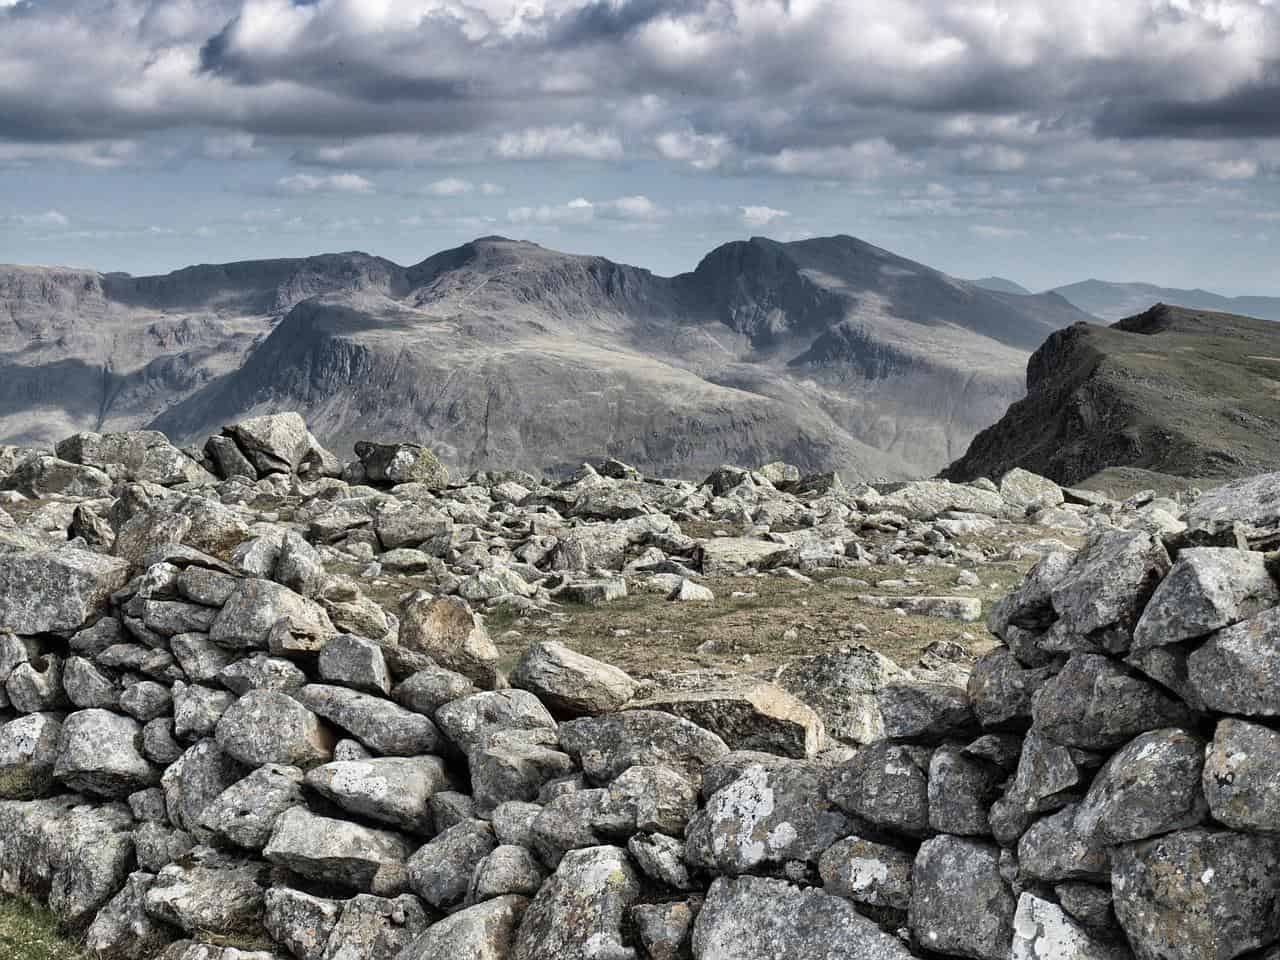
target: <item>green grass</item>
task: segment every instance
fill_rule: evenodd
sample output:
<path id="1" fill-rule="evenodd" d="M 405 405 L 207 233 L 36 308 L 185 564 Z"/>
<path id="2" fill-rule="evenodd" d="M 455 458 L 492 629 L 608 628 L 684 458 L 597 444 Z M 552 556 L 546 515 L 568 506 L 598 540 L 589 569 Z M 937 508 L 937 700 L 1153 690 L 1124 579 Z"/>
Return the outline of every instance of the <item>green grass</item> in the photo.
<path id="1" fill-rule="evenodd" d="M 88 960 L 76 943 L 59 935 L 55 917 L 47 910 L 19 900 L 0 898 L 0 956 L 8 960 Z"/>

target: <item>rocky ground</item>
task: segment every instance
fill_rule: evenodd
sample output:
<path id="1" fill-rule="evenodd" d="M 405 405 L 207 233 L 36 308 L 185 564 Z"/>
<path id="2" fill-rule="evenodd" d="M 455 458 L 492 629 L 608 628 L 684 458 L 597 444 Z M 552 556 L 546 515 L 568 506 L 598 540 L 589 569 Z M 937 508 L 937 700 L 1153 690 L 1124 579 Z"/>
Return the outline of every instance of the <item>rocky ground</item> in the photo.
<path id="1" fill-rule="evenodd" d="M 1003 957 L 1229 960 L 1280 942 L 1280 584 L 1280 474 L 1165 498 L 1142 492 L 1120 502 L 1019 471 L 969 484 L 923 481 L 852 487 L 781 464 L 719 468 L 700 483 L 647 477 L 609 460 L 556 484 L 517 472 L 452 478 L 424 448 L 361 443 L 345 465 L 288 414 L 244 421 L 186 452 L 154 433 L 78 434 L 51 451 L 0 449 L 0 893 L 48 908 L 85 955 L 116 960 L 430 960 L 463 956 L 490 960 Z M 8 910 L 35 931 L 40 914 Z"/>

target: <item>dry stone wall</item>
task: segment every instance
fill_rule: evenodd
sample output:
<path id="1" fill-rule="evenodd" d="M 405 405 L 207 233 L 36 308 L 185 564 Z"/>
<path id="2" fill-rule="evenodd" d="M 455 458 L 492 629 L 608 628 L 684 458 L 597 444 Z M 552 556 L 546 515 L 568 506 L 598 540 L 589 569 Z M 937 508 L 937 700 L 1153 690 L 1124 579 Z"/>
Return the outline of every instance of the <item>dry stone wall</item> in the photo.
<path id="1" fill-rule="evenodd" d="M 0 530 L 0 892 L 44 903 L 102 960 L 457 960 L 815 960 L 937 957 L 1114 960 L 1273 960 L 1280 952 L 1280 593 L 1273 547 L 1280 524 L 1280 474 L 1243 481 L 1186 503 L 1141 496 L 1122 505 L 1015 470 L 997 485 L 929 481 L 845 490 L 836 478 L 801 478 L 784 467 L 722 468 L 701 484 L 648 480 L 614 460 L 555 486 L 524 475 L 482 475 L 454 484 L 424 448 L 367 444 L 350 466 L 317 448 L 299 417 L 286 415 L 233 425 L 198 451 L 167 450 L 154 435 L 72 438 L 52 454 L 14 455 Z M 660 589 L 676 602 L 705 602 L 704 573 L 858 567 L 873 531 L 896 533 L 877 548 L 921 563 L 956 556 L 955 535 L 1018 520 L 1083 535 L 1079 550 L 1045 539 L 1032 572 L 989 612 L 996 647 L 969 668 L 941 647 L 912 671 L 858 647 L 795 660 L 770 679 L 711 671 L 639 679 L 554 641 L 534 643 L 508 672 L 477 610 L 603 601 L 628 589 Z M 388 610 L 336 567 L 348 561 L 418 571 L 434 585 Z M 756 523 L 756 536 L 692 539 L 679 523 L 732 517 Z"/>

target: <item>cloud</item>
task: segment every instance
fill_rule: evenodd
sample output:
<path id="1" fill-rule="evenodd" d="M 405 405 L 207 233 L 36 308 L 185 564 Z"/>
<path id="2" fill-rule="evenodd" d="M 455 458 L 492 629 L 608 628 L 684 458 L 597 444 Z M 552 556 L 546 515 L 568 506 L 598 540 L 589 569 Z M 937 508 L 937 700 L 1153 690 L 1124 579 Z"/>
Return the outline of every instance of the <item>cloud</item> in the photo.
<path id="1" fill-rule="evenodd" d="M 1125 232 L 1112 232 L 1105 235 L 1105 240 L 1116 242 L 1145 242 L 1151 239 L 1150 235 Z"/>
<path id="2" fill-rule="evenodd" d="M 30 214 L 16 214 L 1 218 L 0 222 L 4 222 L 14 226 L 42 228 L 64 228 L 70 224 L 70 218 L 54 208 L 40 213 Z"/>
<path id="3" fill-rule="evenodd" d="M 582 224 L 598 219 L 653 224 L 670 216 L 670 211 L 660 206 L 644 195 L 629 195 L 610 200 L 592 201 L 580 196 L 562 205 L 519 206 L 509 209 L 507 215 L 508 222 L 519 224 L 529 223 L 548 225 L 571 224 Z"/>
<path id="4" fill-rule="evenodd" d="M 374 185 L 364 177 L 353 173 L 345 173 L 322 176 L 303 173 L 299 173 L 280 178 L 276 185 L 282 192 L 290 194 L 329 193 L 367 194 L 374 192 Z"/>
<path id="5" fill-rule="evenodd" d="M 453 177 L 447 177 L 428 184 L 425 189 L 427 193 L 436 196 L 458 196 L 473 192 L 476 188 L 474 184 L 464 179 Z"/>
<path id="6" fill-rule="evenodd" d="M 698 170 L 710 170 L 721 166 L 732 152 L 732 144 L 725 134 L 699 134 L 687 130 L 683 131 L 669 131 L 658 134 L 653 141 L 660 155 L 668 159 L 686 163 Z"/>
<path id="7" fill-rule="evenodd" d="M 505 159 L 575 158 L 593 160 L 613 160 L 623 157 L 622 143 L 615 134 L 602 130 L 591 130 L 579 123 L 568 127 L 552 127 L 530 128 L 500 136 L 495 147 L 496 155 Z"/>
<path id="8" fill-rule="evenodd" d="M 1008 239 L 1028 236 L 1028 231 L 1018 228 L 981 224 L 969 225 L 969 233 L 977 237 L 985 239 Z"/>
<path id="9" fill-rule="evenodd" d="M 778 209 L 763 205 L 752 205 L 740 207 L 742 223 L 749 227 L 756 227 L 765 226 L 776 220 L 791 216 L 789 211 Z"/>
<path id="10" fill-rule="evenodd" d="M 490 182 L 485 182 L 480 185 L 480 192 L 486 196 L 499 196 L 506 193 L 506 189 L 502 185 Z"/>

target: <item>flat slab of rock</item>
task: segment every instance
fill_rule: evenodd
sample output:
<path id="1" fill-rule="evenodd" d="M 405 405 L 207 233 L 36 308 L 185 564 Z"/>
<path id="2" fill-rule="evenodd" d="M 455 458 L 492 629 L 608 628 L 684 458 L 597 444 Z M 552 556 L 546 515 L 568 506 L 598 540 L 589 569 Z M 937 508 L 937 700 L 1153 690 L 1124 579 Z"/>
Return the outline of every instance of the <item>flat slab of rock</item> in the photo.
<path id="1" fill-rule="evenodd" d="M 584 718 L 563 723 L 559 728 L 559 737 L 562 748 L 581 765 L 588 778 L 597 783 L 608 783 L 634 765 L 659 765 L 671 767 L 686 774 L 695 785 L 701 784 L 703 768 L 729 752 L 729 748 L 719 736 L 687 720 L 662 711 L 635 709 L 596 718 Z"/>
<path id="2" fill-rule="evenodd" d="M 450 782 L 442 760 L 432 756 L 416 757 L 380 757 L 357 761 L 337 761 L 314 768 L 306 776 L 306 785 L 349 812 L 388 824 L 411 833 L 428 834 L 434 831 L 429 801 L 435 793 L 449 788 Z"/>
<path id="3" fill-rule="evenodd" d="M 299 806 L 288 810 L 277 819 L 269 842 L 262 853 L 267 860 L 285 867 L 306 878 L 379 895 L 397 895 L 405 890 L 407 885 L 406 863 L 415 846 L 399 833 L 366 827 L 346 821 L 318 816 Z"/>
<path id="4" fill-rule="evenodd" d="M 129 578 L 129 564 L 125 560 L 88 551 L 65 547 L 57 550 L 0 555 L 0 628 L 7 628 L 20 635 L 47 633 L 67 633 L 81 629 L 106 611 L 109 595 L 125 586 Z"/>
<path id="5" fill-rule="evenodd" d="M 693 953 L 696 960 L 906 960 L 912 956 L 902 943 L 859 913 L 853 903 L 814 888 L 802 888 L 780 880 L 752 877 L 720 878 L 713 882 L 694 926 Z"/>
<path id="6" fill-rule="evenodd" d="M 707 577 L 722 577 L 739 575 L 749 568 L 766 569 L 785 558 L 793 549 L 788 545 L 748 538 L 730 537 L 716 537 L 704 542 L 699 546 L 697 554 L 703 575 Z"/>
<path id="7" fill-rule="evenodd" d="M 815 712 L 779 686 L 747 677 L 692 672 L 664 676 L 659 687 L 630 704 L 633 709 L 658 710 L 684 718 L 718 735 L 733 749 L 757 749 L 797 758 L 813 757 L 825 746 L 825 731 L 821 720 Z"/>
<path id="8" fill-rule="evenodd" d="M 530 645 L 511 675 L 511 685 L 531 692 L 554 711 L 571 715 L 593 715 L 617 710 L 631 699 L 638 686 L 637 682 L 621 669 L 579 653 L 556 641 L 548 641 Z"/>
<path id="9" fill-rule="evenodd" d="M 384 699 L 345 688 L 319 684 L 308 684 L 299 692 L 299 699 L 309 709 L 347 731 L 367 747 L 383 755 L 409 757 L 439 752 L 443 744 L 439 731 L 431 720 Z"/>
<path id="10" fill-rule="evenodd" d="M 962 622 L 975 622 L 981 618 L 981 601 L 976 598 L 966 597 L 931 596 L 887 596 L 860 594 L 856 598 L 859 603 L 881 609 L 900 609 L 909 614 L 958 620 Z"/>

